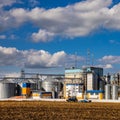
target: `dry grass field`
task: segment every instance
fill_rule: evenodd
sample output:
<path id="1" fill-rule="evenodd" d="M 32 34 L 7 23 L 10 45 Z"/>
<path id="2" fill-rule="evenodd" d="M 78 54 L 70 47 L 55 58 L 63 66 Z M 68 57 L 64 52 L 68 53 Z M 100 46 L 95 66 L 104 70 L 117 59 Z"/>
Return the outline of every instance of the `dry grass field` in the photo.
<path id="1" fill-rule="evenodd" d="M 26 101 L 20 102 L 11 101 L 7 101 L 5 102 L 0 102 L 0 120 L 120 120 L 120 103 L 76 103 L 58 102 L 48 102 L 34 101 L 36 102 L 30 101 L 31 102 Z"/>

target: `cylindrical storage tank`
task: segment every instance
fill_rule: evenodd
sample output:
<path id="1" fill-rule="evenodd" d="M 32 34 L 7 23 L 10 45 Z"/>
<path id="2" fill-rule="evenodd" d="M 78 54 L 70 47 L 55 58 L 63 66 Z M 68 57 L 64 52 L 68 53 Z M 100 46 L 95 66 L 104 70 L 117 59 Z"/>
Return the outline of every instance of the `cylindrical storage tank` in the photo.
<path id="1" fill-rule="evenodd" d="M 103 98 L 103 93 L 99 93 L 99 99 L 102 100 Z"/>
<path id="2" fill-rule="evenodd" d="M 41 87 L 42 85 L 42 90 L 44 90 L 46 92 L 50 92 L 54 93 L 53 97 L 54 95 L 53 99 L 54 97 L 57 98 L 58 98 L 58 95 L 61 89 L 62 84 L 60 84 L 60 83 L 56 81 L 52 81 L 45 80 L 41 82 L 43 83 L 42 84 Z"/>
<path id="3" fill-rule="evenodd" d="M 111 87 L 108 83 L 105 87 L 105 99 L 110 99 L 111 97 Z"/>
<path id="4" fill-rule="evenodd" d="M 50 81 L 44 80 L 46 81 L 42 81 L 42 90 L 43 88 L 46 92 L 50 92 L 58 90 L 57 89 L 58 83 L 54 81 Z"/>
<path id="5" fill-rule="evenodd" d="M 0 96 L 1 100 L 3 98 L 8 98 L 14 96 L 15 96 L 15 87 L 16 87 L 15 83 L 0 83 Z"/>
<path id="6" fill-rule="evenodd" d="M 42 82 L 40 81 L 38 81 L 38 90 L 42 89 L 41 88 L 41 86 Z"/>
<path id="7" fill-rule="evenodd" d="M 112 98 L 113 100 L 117 100 L 118 98 L 118 86 L 117 85 L 113 85 L 112 88 Z"/>

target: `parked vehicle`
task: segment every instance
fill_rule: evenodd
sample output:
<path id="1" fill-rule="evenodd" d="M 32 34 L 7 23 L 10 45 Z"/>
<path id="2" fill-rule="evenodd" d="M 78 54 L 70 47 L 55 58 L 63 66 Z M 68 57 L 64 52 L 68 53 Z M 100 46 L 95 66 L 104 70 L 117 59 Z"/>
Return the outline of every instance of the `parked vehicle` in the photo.
<path id="1" fill-rule="evenodd" d="M 89 103 L 93 101 L 86 99 L 84 99 L 77 102 L 85 103 Z"/>
<path id="2" fill-rule="evenodd" d="M 77 98 L 75 97 L 71 97 L 66 100 L 68 102 L 78 102 Z"/>

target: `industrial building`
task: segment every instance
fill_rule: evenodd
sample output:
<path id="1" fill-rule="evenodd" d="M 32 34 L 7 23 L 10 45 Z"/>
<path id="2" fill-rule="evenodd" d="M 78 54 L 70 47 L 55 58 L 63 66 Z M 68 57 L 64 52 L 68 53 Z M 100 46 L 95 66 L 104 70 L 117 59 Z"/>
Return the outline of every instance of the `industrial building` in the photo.
<path id="1" fill-rule="evenodd" d="M 85 97 L 90 96 L 87 98 L 93 98 L 93 96 L 91 94 L 95 93 L 94 94 L 94 98 L 99 98 L 98 97 L 99 94 L 103 96 L 104 93 L 100 91 L 104 91 L 104 87 L 105 83 L 103 79 L 102 80 L 103 74 L 103 68 L 93 67 L 86 67 L 82 69 L 76 69 L 74 68 L 65 70 L 65 74 L 64 89 L 64 97 L 67 98 L 72 96 L 76 96 L 79 99 L 83 99 Z M 92 92 L 87 92 L 90 91 Z M 101 100 L 101 97 L 100 98 Z"/>
<path id="2" fill-rule="evenodd" d="M 13 97 L 18 96 L 22 96 L 24 98 L 55 98 L 62 97 L 63 94 L 61 94 L 63 91 L 63 81 L 64 75 L 56 74 L 43 74 L 29 73 L 25 73 L 22 69 L 21 74 L 21 76 L 19 77 L 5 77 L 1 80 L 0 81 L 0 99 Z"/>
<path id="3" fill-rule="evenodd" d="M 71 96 L 76 96 L 77 98 L 81 98 L 82 100 L 84 92 L 84 87 L 86 76 L 82 69 L 78 69 L 72 68 L 70 69 L 66 69 L 65 72 L 64 88 L 64 98 L 73 97 Z"/>
<path id="4" fill-rule="evenodd" d="M 0 81 L 0 99 L 9 98 L 13 97 L 18 98 L 15 96 L 21 96 L 21 98 L 41 99 L 43 98 L 48 99 L 66 99 L 70 97 L 77 97 L 77 99 L 82 99 L 86 98 L 91 99 L 96 99 L 103 100 L 101 99 L 112 100 L 118 100 L 120 97 L 120 77 L 118 73 L 113 75 L 107 74 L 105 77 L 103 74 L 103 68 L 95 67 L 89 67 L 91 66 L 81 69 L 75 68 L 65 69 L 65 74 L 48 74 L 30 73 L 26 73 L 26 72 L 22 70 L 21 72 L 21 76 L 19 77 L 5 77 L 1 80 Z"/>

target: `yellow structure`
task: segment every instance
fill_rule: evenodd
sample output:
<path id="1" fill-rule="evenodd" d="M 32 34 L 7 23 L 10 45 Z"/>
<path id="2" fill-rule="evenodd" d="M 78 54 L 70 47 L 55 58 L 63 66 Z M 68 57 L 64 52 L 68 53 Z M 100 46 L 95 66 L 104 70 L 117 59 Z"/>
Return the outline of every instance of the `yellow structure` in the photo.
<path id="1" fill-rule="evenodd" d="M 99 93 L 99 99 L 102 100 L 104 96 L 104 94 L 103 93 Z"/>
<path id="2" fill-rule="evenodd" d="M 40 97 L 40 93 L 36 92 L 33 92 L 32 94 L 32 98 L 35 99 L 39 99 Z"/>
<path id="3" fill-rule="evenodd" d="M 32 96 L 35 97 L 40 97 L 40 94 L 38 93 L 32 93 Z"/>
<path id="4" fill-rule="evenodd" d="M 29 95 L 30 93 L 30 88 L 22 88 L 22 94 L 25 95 Z"/>
<path id="5" fill-rule="evenodd" d="M 104 91 L 102 90 L 90 90 L 88 91 L 87 92 L 87 98 L 90 99 L 97 99 L 102 100 L 104 97 Z"/>
<path id="6" fill-rule="evenodd" d="M 81 99 L 85 98 L 84 97 L 84 94 L 82 93 L 78 93 L 76 96 L 78 100 Z"/>
<path id="7" fill-rule="evenodd" d="M 30 83 L 23 83 L 22 86 L 22 95 L 28 97 L 32 96 L 31 95 Z"/>

